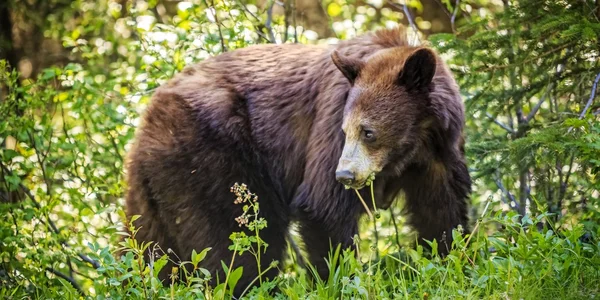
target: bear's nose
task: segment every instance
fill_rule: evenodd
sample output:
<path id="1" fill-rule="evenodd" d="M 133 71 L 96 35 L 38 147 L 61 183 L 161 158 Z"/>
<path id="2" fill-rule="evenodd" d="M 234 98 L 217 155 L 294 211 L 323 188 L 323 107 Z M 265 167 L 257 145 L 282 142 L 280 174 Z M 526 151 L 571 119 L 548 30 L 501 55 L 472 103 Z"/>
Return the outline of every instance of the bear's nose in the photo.
<path id="1" fill-rule="evenodd" d="M 336 171 L 336 180 L 343 184 L 347 185 L 351 185 L 354 182 L 355 178 L 354 174 L 351 171 L 347 170 L 342 170 L 340 171 Z"/>

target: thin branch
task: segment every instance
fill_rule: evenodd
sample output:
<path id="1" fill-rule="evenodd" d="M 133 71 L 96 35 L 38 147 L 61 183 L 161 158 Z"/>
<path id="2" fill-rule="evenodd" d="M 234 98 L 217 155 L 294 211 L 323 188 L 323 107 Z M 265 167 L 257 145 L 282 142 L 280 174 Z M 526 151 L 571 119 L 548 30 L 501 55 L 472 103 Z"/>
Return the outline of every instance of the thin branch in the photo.
<path id="1" fill-rule="evenodd" d="M 272 17 L 273 7 L 276 1 L 272 0 L 267 10 L 267 19 L 265 23 L 265 26 L 268 32 L 269 36 L 270 42 L 274 44 L 276 43 L 276 41 L 271 24 L 272 22 Z"/>
<path id="2" fill-rule="evenodd" d="M 591 92 L 590 97 L 579 117 L 581 120 L 584 117 L 587 111 L 591 105 L 595 97 L 596 93 L 597 86 L 599 81 L 600 81 L 600 74 L 599 72 L 595 78 L 594 82 Z"/>
<path id="3" fill-rule="evenodd" d="M 292 21 L 294 29 L 294 43 L 298 43 L 297 22 L 296 24 L 296 0 L 292 0 L 292 7 L 291 5 L 292 13 Z"/>
<path id="4" fill-rule="evenodd" d="M 416 25 L 413 20 L 407 5 L 407 1 L 404 1 L 404 3 L 401 7 L 399 4 L 395 3 L 391 0 L 387 0 L 388 4 L 398 9 L 403 10 L 404 13 L 411 27 L 414 31 L 418 39 L 418 33 L 419 31 Z"/>
<path id="5" fill-rule="evenodd" d="M 530 190 L 527 183 L 527 180 L 529 176 L 529 172 L 527 168 L 528 167 L 523 167 L 523 169 L 520 173 L 519 178 L 519 208 L 518 210 L 522 217 L 523 216 L 524 216 L 526 212 L 527 206 L 527 200 L 529 199 L 530 195 Z"/>
<path id="6" fill-rule="evenodd" d="M 80 258 L 84 261 L 88 263 L 93 267 L 96 269 L 100 268 L 100 263 L 97 261 L 83 254 L 79 253 L 78 252 L 78 257 Z"/>
<path id="7" fill-rule="evenodd" d="M 438 7 L 439 5 L 441 9 L 450 19 L 452 15 L 451 14 L 447 7 L 439 0 L 435 0 L 436 4 L 438 4 Z"/>
<path id="8" fill-rule="evenodd" d="M 44 159 L 40 156 L 41 150 L 37 148 L 36 142 L 34 137 L 29 130 L 27 133 L 31 143 L 31 145 L 35 151 L 34 151 L 40 167 L 40 169 L 42 173 L 42 177 L 46 186 L 46 193 L 48 196 L 52 196 L 51 193 L 51 186 L 50 181 L 47 175 L 46 169 L 44 163 Z"/>
<path id="9" fill-rule="evenodd" d="M 456 31 L 455 26 L 455 21 L 460 4 L 460 0 L 456 0 L 456 2 L 454 10 L 450 20 L 451 21 L 451 25 L 453 33 L 457 32 Z"/>
<path id="10" fill-rule="evenodd" d="M 215 21 L 216 25 L 217 24 L 220 41 L 222 49 L 222 52 L 226 52 L 227 51 L 221 29 L 221 25 L 218 18 L 218 12 L 213 0 L 211 0 L 211 5 L 214 11 L 213 10 Z M 206 0 L 205 1 L 205 5 L 208 6 L 208 3 L 206 3 Z"/>
<path id="11" fill-rule="evenodd" d="M 525 122 L 528 123 L 532 120 L 537 112 L 545 101 L 550 92 L 554 86 L 554 83 L 551 83 L 546 92 L 539 101 L 530 112 L 525 119 Z"/>
<path id="12" fill-rule="evenodd" d="M 558 203 L 559 210 L 562 206 L 562 202 L 566 193 L 568 182 L 573 170 L 573 163 L 574 161 L 575 153 L 574 151 L 571 155 L 569 163 L 569 167 L 566 174 L 565 175 L 564 180 L 559 181 L 560 187 L 559 192 Z"/>
<path id="13" fill-rule="evenodd" d="M 494 180 L 497 186 L 509 200 L 509 206 L 510 206 L 517 209 L 518 210 L 520 209 L 519 204 L 516 200 L 515 198 L 504 186 L 497 173 L 494 179 Z"/>
<path id="14" fill-rule="evenodd" d="M 71 277 L 64 274 L 59 271 L 49 267 L 48 266 L 45 270 L 69 282 L 78 292 L 81 296 L 85 297 L 85 294 L 77 282 Z"/>
<path id="15" fill-rule="evenodd" d="M 336 38 L 340 38 L 333 27 L 333 21 L 327 10 L 323 5 L 323 1 L 319 1 L 319 5 L 325 16 L 327 17 L 327 21 L 329 28 L 335 37 Z M 371 6 L 373 6 L 367 3 L 366 4 L 366 5 Z"/>
<path id="16" fill-rule="evenodd" d="M 587 111 L 591 105 L 596 95 L 597 86 L 599 81 L 600 81 L 600 73 L 598 73 L 595 78 L 592 88 L 590 96 L 586 104 L 586 105 L 582 111 L 579 116 L 579 119 L 583 119 Z M 571 126 L 568 130 L 567 132 L 569 133 L 572 131 L 573 127 Z"/>
<path id="17" fill-rule="evenodd" d="M 266 41 L 271 42 L 271 41 L 262 31 L 262 27 L 263 27 L 261 19 L 253 13 L 247 7 L 243 2 L 244 1 L 237 1 L 237 2 L 243 9 L 244 14 L 247 18 L 248 14 L 258 23 L 260 23 L 260 26 L 259 26 L 252 24 L 255 29 L 258 36 Z"/>
<path id="18" fill-rule="evenodd" d="M 512 128 L 505 124 L 499 121 L 493 117 L 490 113 L 486 113 L 486 116 L 496 124 L 510 133 L 514 133 L 514 131 Z"/>
<path id="19" fill-rule="evenodd" d="M 283 43 L 286 43 L 288 39 L 289 17 L 289 11 L 288 13 L 289 5 L 289 0 L 282 0 L 284 1 L 283 5 L 284 13 L 284 27 L 285 27 L 284 31 Z"/>

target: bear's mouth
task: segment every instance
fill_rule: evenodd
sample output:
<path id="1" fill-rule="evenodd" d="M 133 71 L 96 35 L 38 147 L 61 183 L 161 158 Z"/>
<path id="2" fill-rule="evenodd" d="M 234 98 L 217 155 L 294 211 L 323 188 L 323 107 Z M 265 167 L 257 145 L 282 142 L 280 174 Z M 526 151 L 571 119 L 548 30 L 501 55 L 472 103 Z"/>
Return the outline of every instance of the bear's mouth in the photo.
<path id="1" fill-rule="evenodd" d="M 373 172 L 367 179 L 360 181 L 356 181 L 348 184 L 344 184 L 344 185 L 346 188 L 347 189 L 354 189 L 359 190 L 374 183 L 374 178 L 375 176 Z"/>
<path id="2" fill-rule="evenodd" d="M 353 189 L 359 190 L 365 187 L 366 185 L 366 180 L 361 182 L 356 182 L 349 185 L 346 186 Z"/>

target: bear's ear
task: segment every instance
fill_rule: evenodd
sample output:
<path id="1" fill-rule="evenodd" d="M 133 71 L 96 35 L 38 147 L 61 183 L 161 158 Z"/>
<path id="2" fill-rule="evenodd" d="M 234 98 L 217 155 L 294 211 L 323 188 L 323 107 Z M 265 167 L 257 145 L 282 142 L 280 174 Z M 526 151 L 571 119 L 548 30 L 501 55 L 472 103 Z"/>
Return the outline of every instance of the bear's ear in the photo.
<path id="1" fill-rule="evenodd" d="M 427 88 L 430 84 L 435 74 L 436 68 L 436 59 L 434 53 L 430 50 L 426 48 L 421 48 L 412 53 L 406 60 L 405 64 L 398 77 L 398 84 L 404 86 L 409 90 L 416 89 L 421 90 Z"/>
<path id="2" fill-rule="evenodd" d="M 336 66 L 352 84 L 354 83 L 360 72 L 365 63 L 362 60 L 345 57 L 340 55 L 337 50 L 334 50 L 331 55 L 332 61 Z"/>

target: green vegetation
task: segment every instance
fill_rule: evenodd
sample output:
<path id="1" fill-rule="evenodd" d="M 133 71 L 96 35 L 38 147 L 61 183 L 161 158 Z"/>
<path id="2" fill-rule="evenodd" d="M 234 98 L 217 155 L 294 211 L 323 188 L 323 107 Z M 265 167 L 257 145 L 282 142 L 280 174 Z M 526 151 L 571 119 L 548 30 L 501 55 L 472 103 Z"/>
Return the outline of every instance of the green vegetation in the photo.
<path id="1" fill-rule="evenodd" d="M 313 299 L 332 298 L 386 299 L 413 298 L 570 299 L 592 299 L 600 295 L 600 108 L 598 84 L 600 80 L 600 2 L 591 0 L 573 1 L 535 0 L 513 1 L 470 0 L 407 1 L 406 11 L 402 1 L 357 1 L 325 0 L 314 10 L 299 11 L 306 1 L 125 1 L 121 0 L 77 1 L 10 0 L 0 4 L 0 216 L 0 297 L 4 299 L 137 298 L 228 298 L 243 269 L 229 270 L 231 260 L 223 263 L 228 279 L 213 289 L 206 284 L 210 274 L 198 266 L 210 249 L 195 253 L 180 274 L 183 283 L 162 286 L 155 276 L 166 262 L 164 257 L 145 264 L 138 254 L 154 244 L 139 245 L 123 233 L 130 224 L 123 224 L 124 159 L 139 119 L 154 89 L 190 64 L 225 51 L 259 43 L 329 43 L 377 28 L 401 23 L 419 31 L 414 42 L 431 43 L 449 62 L 463 92 L 467 111 L 467 153 L 474 182 L 472 217 L 473 235 L 458 239 L 447 258 L 426 255 L 421 248 L 407 247 L 414 239 L 404 226 L 401 200 L 389 211 L 377 211 L 374 218 L 364 217 L 356 253 L 334 249 L 330 260 L 331 276 L 327 281 L 313 281 L 290 246 L 290 259 L 270 265 L 282 272 L 273 282 L 257 278 L 261 286 L 246 291 L 243 298 Z M 253 236 L 231 233 L 232 260 L 243 251 L 250 251 L 258 260 L 267 245 L 260 238 L 260 230 L 268 225 L 255 214 L 261 199 L 241 185 L 233 188 L 232 199 L 248 209 L 237 221 L 257 234 Z M 324 14 L 328 31 L 309 21 Z"/>

